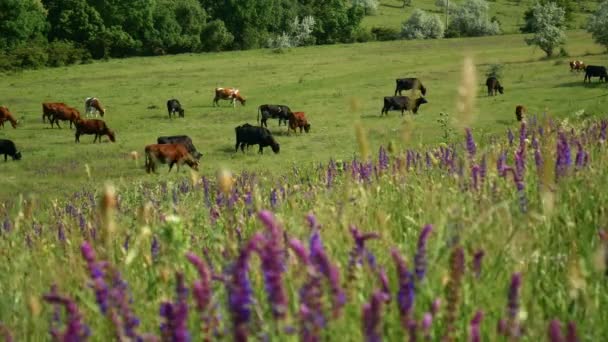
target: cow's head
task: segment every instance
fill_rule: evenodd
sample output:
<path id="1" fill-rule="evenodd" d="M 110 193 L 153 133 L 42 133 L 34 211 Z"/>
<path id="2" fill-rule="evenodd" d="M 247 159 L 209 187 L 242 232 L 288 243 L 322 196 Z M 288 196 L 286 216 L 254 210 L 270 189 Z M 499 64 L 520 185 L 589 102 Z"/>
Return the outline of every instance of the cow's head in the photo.
<path id="1" fill-rule="evenodd" d="M 428 103 L 428 102 L 424 97 L 420 97 L 416 99 L 416 103 L 413 109 L 412 110 L 413 113 L 417 113 L 417 112 L 419 108 L 422 104 Z"/>
<path id="2" fill-rule="evenodd" d="M 185 158 L 184 162 L 193 169 L 197 171 L 198 171 L 199 163 L 199 162 L 190 155 L 189 155 Z"/>
<path id="3" fill-rule="evenodd" d="M 203 154 L 197 151 L 194 152 L 194 157 L 196 160 L 200 160 L 200 159 L 203 155 Z"/>
<path id="4" fill-rule="evenodd" d="M 306 123 L 304 127 L 305 132 L 308 133 L 310 131 L 311 125 L 308 123 Z"/>
<path id="5" fill-rule="evenodd" d="M 498 86 L 498 90 L 500 94 L 504 94 L 504 87 L 500 85 Z"/>
<path id="6" fill-rule="evenodd" d="M 179 115 L 180 117 L 184 117 L 185 115 L 185 110 L 180 108 L 179 111 Z"/>
<path id="7" fill-rule="evenodd" d="M 239 95 L 241 94 L 236 94 L 235 99 L 236 97 L 236 101 L 237 99 L 241 104 L 242 105 L 244 106 L 246 102 L 246 99 L 241 96 Z"/>
<path id="8" fill-rule="evenodd" d="M 13 160 L 21 160 L 22 156 L 21 152 L 19 151 L 18 151 L 12 156 Z"/>
<path id="9" fill-rule="evenodd" d="M 115 142 L 115 135 L 114 131 L 110 130 L 109 131 L 108 129 L 107 134 L 111 142 Z"/>
<path id="10" fill-rule="evenodd" d="M 420 82 L 420 90 L 423 96 L 426 96 L 426 89 Z"/>

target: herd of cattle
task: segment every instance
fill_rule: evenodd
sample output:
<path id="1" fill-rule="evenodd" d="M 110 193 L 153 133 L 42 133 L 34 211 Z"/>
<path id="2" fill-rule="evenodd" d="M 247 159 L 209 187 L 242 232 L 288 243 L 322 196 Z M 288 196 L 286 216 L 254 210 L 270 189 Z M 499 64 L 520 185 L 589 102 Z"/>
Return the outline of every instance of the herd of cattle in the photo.
<path id="1" fill-rule="evenodd" d="M 251 145 L 259 145 L 259 153 L 263 153 L 263 147 L 270 147 L 274 153 L 279 153 L 281 147 L 267 127 L 267 119 L 278 119 L 279 127 L 284 124 L 289 132 L 298 130 L 308 133 L 311 127 L 304 112 L 293 112 L 287 105 L 277 105 L 265 104 L 258 107 L 257 120 L 259 126 L 254 126 L 247 123 L 235 127 L 236 140 L 235 153 L 240 148 L 242 152 Z M 84 119 L 77 109 L 60 102 L 42 103 L 42 122 L 48 120 L 52 129 L 55 125 L 60 128 L 59 121 L 69 122 L 70 128 L 75 127 L 75 143 L 80 142 L 80 135 L 94 135 L 94 144 L 106 135 L 111 142 L 116 142 L 115 133 L 97 115 L 104 117 L 106 111 L 97 97 L 85 98 L 85 113 L 87 117 L 92 116 L 96 118 Z M 144 146 L 146 172 L 155 172 L 157 163 L 169 164 L 169 171 L 177 164 L 178 172 L 180 165 L 186 164 L 197 171 L 202 154 L 196 150 L 190 137 L 186 135 L 157 137 L 157 144 Z M 428 103 L 425 97 L 427 90 L 418 78 L 398 78 L 394 96 L 385 96 L 380 116 L 387 115 L 390 110 L 400 111 L 403 116 L 406 110 L 416 114 L 422 104 Z M 608 74 L 605 66 L 584 65 L 583 61 L 576 60 L 569 63 L 571 71 L 585 71 L 584 82 L 591 81 L 591 77 L 599 77 L 600 81 L 608 82 Z M 230 100 L 234 108 L 237 102 L 244 106 L 246 102 L 239 90 L 234 88 L 216 88 L 212 105 L 219 106 L 219 100 Z M 22 156 L 12 140 L 0 139 L 0 155 L 4 154 L 5 162 L 10 155 L 14 160 L 20 160 Z M 177 116 L 184 117 L 185 111 L 177 99 L 171 99 L 166 102 L 169 119 Z M 488 77 L 486 83 L 488 96 L 495 96 L 499 93 L 504 95 L 504 88 L 496 77 Z M 18 122 L 6 106 L 0 106 L 0 129 L 7 121 L 16 129 Z M 521 122 L 526 112 L 525 106 L 519 105 L 516 108 L 516 119 Z M 402 90 L 420 91 L 420 96 L 402 96 Z"/>

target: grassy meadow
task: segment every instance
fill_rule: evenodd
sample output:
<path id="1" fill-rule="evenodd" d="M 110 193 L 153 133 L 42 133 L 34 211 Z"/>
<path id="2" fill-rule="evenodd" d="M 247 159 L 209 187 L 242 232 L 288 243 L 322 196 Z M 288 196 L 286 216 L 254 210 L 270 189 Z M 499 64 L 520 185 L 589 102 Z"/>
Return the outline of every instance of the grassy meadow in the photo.
<path id="1" fill-rule="evenodd" d="M 526 46 L 521 35 L 430 41 L 405 41 L 298 48 L 280 54 L 267 50 L 127 59 L 2 75 L 0 99 L 23 123 L 17 128 L 0 127 L 0 137 L 13 139 L 23 154 L 23 161 L 0 163 L 0 291 L 0 337 L 11 335 L 18 341 L 110 341 L 264 340 L 273 341 L 397 341 L 417 339 L 459 341 L 551 340 L 576 335 L 580 341 L 602 341 L 608 339 L 608 284 L 605 277 L 608 261 L 606 144 L 608 89 L 605 83 L 582 84 L 583 74 L 569 72 L 568 58 L 582 59 L 588 64 L 606 64 L 606 56 L 586 32 L 571 30 L 566 48 L 573 57 L 544 60 L 542 51 Z M 279 102 L 306 113 L 313 127 L 309 134 L 286 134 L 274 119 L 268 125 L 281 145 L 280 154 L 234 153 L 234 126 L 255 122 L 258 105 Z M 81 144 L 74 143 L 74 130 L 53 128 L 41 122 L 41 102 L 60 101 L 81 108 L 86 96 L 98 96 L 108 111 L 104 119 L 117 133 L 117 143 L 92 144 L 93 136 L 81 136 Z M 130 154 L 168 134 L 189 134 L 202 155 L 200 173 L 159 171 L 156 176 L 144 173 L 143 159 L 131 160 Z M 393 113 L 381 118 L 382 97 L 394 93 L 395 77 L 418 76 L 426 86 L 428 102 L 417 115 Z M 247 99 L 246 107 L 212 106 L 213 87 L 237 86 Z M 493 64 L 502 64 L 505 95 L 486 97 L 484 72 Z M 186 109 L 185 119 L 168 119 L 164 103 L 175 96 Z M 515 121 L 514 107 L 520 103 L 528 108 L 527 124 Z M 472 56 L 476 69 L 463 72 L 463 57 Z M 447 126 L 440 125 L 441 113 L 449 113 Z"/>

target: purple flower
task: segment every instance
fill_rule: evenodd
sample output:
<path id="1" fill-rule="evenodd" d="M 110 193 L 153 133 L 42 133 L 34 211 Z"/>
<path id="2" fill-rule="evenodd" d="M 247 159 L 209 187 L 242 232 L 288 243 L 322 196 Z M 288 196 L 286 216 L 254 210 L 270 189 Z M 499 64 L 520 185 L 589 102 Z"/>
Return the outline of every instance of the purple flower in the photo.
<path id="1" fill-rule="evenodd" d="M 106 314 L 109 306 L 108 299 L 109 290 L 104 278 L 105 273 L 103 269 L 104 263 L 98 262 L 96 260 L 96 255 L 90 244 L 86 241 L 81 244 L 81 254 L 87 263 L 96 297 L 97 302 L 102 313 Z"/>
<path id="2" fill-rule="evenodd" d="M 566 341 L 569 342 L 579 342 L 579 340 L 577 336 L 576 328 L 576 324 L 573 322 L 569 322 L 567 326 L 567 332 Z"/>
<path id="3" fill-rule="evenodd" d="M 542 157 L 541 153 L 539 149 L 535 149 L 534 155 L 535 159 L 535 163 L 537 167 L 537 170 L 541 171 L 543 160 L 542 162 Z"/>
<path id="4" fill-rule="evenodd" d="M 582 168 L 582 167 L 586 166 L 588 159 L 588 154 L 584 149 L 579 140 L 577 143 L 578 150 L 576 156 L 576 164 L 577 168 Z"/>
<path id="5" fill-rule="evenodd" d="M 334 317 L 338 317 L 346 301 L 345 293 L 340 284 L 340 277 L 338 268 L 336 266 L 332 265 L 324 250 L 320 235 L 317 229 L 312 235 L 310 241 L 310 258 L 312 263 L 319 273 L 323 274 L 327 278 L 332 294 L 332 304 Z"/>
<path id="6" fill-rule="evenodd" d="M 54 340 L 59 341 L 71 342 L 84 341 L 89 337 L 90 333 L 89 329 L 82 320 L 82 316 L 79 311 L 77 306 L 74 301 L 67 297 L 59 295 L 55 293 L 50 293 L 43 296 L 44 300 L 52 304 L 63 306 L 65 308 L 67 315 L 67 321 L 65 331 L 61 332 L 55 329 L 51 329 L 51 334 Z"/>
<path id="7" fill-rule="evenodd" d="M 520 127 L 520 137 L 519 135 L 520 143 L 520 149 L 523 149 L 525 146 L 525 140 L 527 137 L 527 132 L 526 123 L 523 121 L 522 120 Z"/>
<path id="8" fill-rule="evenodd" d="M 460 299 L 460 294 L 465 265 L 464 251 L 462 247 L 455 247 L 452 251 L 450 258 L 450 277 L 447 286 L 447 303 L 446 332 L 445 336 L 447 340 L 453 340 L 453 334 L 456 329 L 455 323 L 458 316 L 458 311 Z"/>
<path id="9" fill-rule="evenodd" d="M 509 143 L 509 146 L 513 146 L 514 135 L 512 131 L 510 130 L 512 129 L 508 129 L 508 133 L 507 135 Z"/>
<path id="10" fill-rule="evenodd" d="M 469 156 L 471 159 L 475 157 L 476 151 L 476 147 L 470 127 L 465 129 L 466 133 L 466 146 Z"/>
<path id="11" fill-rule="evenodd" d="M 375 291 L 369 303 L 364 303 L 362 310 L 362 320 L 363 334 L 366 342 L 378 342 L 382 340 L 381 332 L 382 310 L 382 304 L 386 299 L 385 294 L 381 291 Z"/>
<path id="12" fill-rule="evenodd" d="M 556 171 L 556 175 L 558 178 L 566 175 L 568 169 L 572 163 L 571 158 L 571 153 L 569 145 L 566 136 L 563 132 L 560 132 L 558 138 L 557 148 Z"/>
<path id="13" fill-rule="evenodd" d="M 109 296 L 114 307 L 115 307 L 118 313 L 111 313 L 115 318 L 116 329 L 120 329 L 122 327 L 125 336 L 137 341 L 141 339 L 135 330 L 139 326 L 140 322 L 139 318 L 136 316 L 131 307 L 132 297 L 128 289 L 128 284 L 122 278 L 120 274 L 117 270 L 113 270 L 112 288 L 109 292 Z M 121 317 L 116 317 L 116 314 L 117 314 Z"/>
<path id="14" fill-rule="evenodd" d="M 431 304 L 431 306 L 430 311 L 433 316 L 436 316 L 439 312 L 439 310 L 441 306 L 441 300 L 440 298 L 436 298 Z"/>
<path id="15" fill-rule="evenodd" d="M 550 322 L 548 332 L 549 341 L 552 342 L 563 342 L 565 341 L 562 335 L 561 326 L 561 324 L 559 320 L 555 319 Z"/>
<path id="16" fill-rule="evenodd" d="M 261 211 L 257 216 L 267 228 L 267 233 L 261 243 L 260 247 L 257 251 L 262 261 L 262 268 L 264 275 L 266 290 L 275 320 L 284 318 L 287 310 L 287 298 L 283 283 L 282 277 L 286 267 L 286 263 L 283 243 L 283 231 L 270 211 Z"/>
<path id="17" fill-rule="evenodd" d="M 391 254 L 396 265 L 398 279 L 399 289 L 397 293 L 397 304 L 398 306 L 402 324 L 405 327 L 410 318 L 410 313 L 412 310 L 414 303 L 415 296 L 414 281 L 414 277 L 408 270 L 405 261 L 396 248 L 392 248 Z"/>
<path id="18" fill-rule="evenodd" d="M 479 310 L 478 310 L 473 318 L 470 323 L 470 330 L 469 341 L 472 342 L 479 342 L 481 341 L 480 330 L 481 321 L 483 320 L 483 311 Z"/>
<path id="19" fill-rule="evenodd" d="M 64 227 L 63 222 L 60 221 L 58 224 L 58 240 L 62 242 L 64 242 L 66 238 L 65 235 Z"/>
<path id="20" fill-rule="evenodd" d="M 418 280 L 420 281 L 424 278 L 426 270 L 427 265 L 426 254 L 426 245 L 428 237 L 433 229 L 432 225 L 428 224 L 423 227 L 423 228 L 418 241 L 417 250 L 414 258 L 415 268 L 415 272 Z"/>
<path id="21" fill-rule="evenodd" d="M 386 296 L 386 301 L 390 303 L 391 298 L 389 282 L 387 275 L 384 269 L 382 269 L 378 271 L 378 277 L 382 286 L 382 290 L 383 292 Z"/>
<path id="22" fill-rule="evenodd" d="M 389 163 L 389 158 L 387 153 L 383 146 L 381 146 L 379 152 L 379 159 L 378 157 L 379 166 L 380 170 L 384 170 L 388 169 Z"/>
<path id="23" fill-rule="evenodd" d="M 364 256 L 366 256 L 370 267 L 374 270 L 376 266 L 375 263 L 375 258 L 371 252 L 365 248 L 365 243 L 367 240 L 380 238 L 377 233 L 367 233 L 363 234 L 353 225 L 351 225 L 350 229 L 352 237 L 353 237 L 355 244 L 349 255 L 349 262 L 347 272 L 347 277 L 348 283 L 355 279 L 355 267 L 362 265 Z"/>
<path id="24" fill-rule="evenodd" d="M 432 325 L 433 319 L 433 315 L 429 312 L 425 312 L 422 319 L 421 326 L 423 333 L 424 337 L 426 340 L 430 340 L 430 329 Z"/>
<path id="25" fill-rule="evenodd" d="M 176 275 L 176 302 L 162 302 L 160 308 L 160 316 L 164 318 L 164 322 L 160 326 L 161 333 L 164 341 L 168 341 L 185 342 L 190 341 L 190 335 L 187 328 L 188 312 L 188 305 L 187 301 L 188 295 L 188 290 L 185 285 L 183 274 L 178 272 Z"/>
<path id="26" fill-rule="evenodd" d="M 153 260 L 157 260 L 159 256 L 160 252 L 160 245 L 158 240 L 156 236 L 154 236 L 152 240 L 151 247 L 151 255 Z"/>
<path id="27" fill-rule="evenodd" d="M 511 320 L 516 320 L 519 309 L 519 293 L 521 285 L 521 273 L 515 273 L 512 277 L 508 295 L 508 315 Z"/>
<path id="28" fill-rule="evenodd" d="M 602 120 L 600 126 L 600 138 L 599 136 L 600 141 L 606 141 L 606 135 L 608 124 L 608 120 Z"/>
<path id="29" fill-rule="evenodd" d="M 6 233 L 9 233 L 11 231 L 12 227 L 12 225 L 10 219 L 7 217 L 5 217 L 5 219 L 3 223 L 3 228 Z"/>
<path id="30" fill-rule="evenodd" d="M 478 251 L 474 253 L 472 264 L 472 266 L 473 274 L 478 278 L 480 277 L 482 266 L 482 261 L 485 254 L 486 253 L 482 250 L 478 250 Z"/>
<path id="31" fill-rule="evenodd" d="M 6 342 L 13 342 L 14 340 L 10 331 L 5 325 L 0 322 L 0 338 L 1 338 Z"/>
<path id="32" fill-rule="evenodd" d="M 314 214 L 310 213 L 306 215 L 306 218 L 309 225 L 310 229 L 314 230 L 316 229 L 320 229 L 320 225 L 319 225 L 317 220 Z"/>

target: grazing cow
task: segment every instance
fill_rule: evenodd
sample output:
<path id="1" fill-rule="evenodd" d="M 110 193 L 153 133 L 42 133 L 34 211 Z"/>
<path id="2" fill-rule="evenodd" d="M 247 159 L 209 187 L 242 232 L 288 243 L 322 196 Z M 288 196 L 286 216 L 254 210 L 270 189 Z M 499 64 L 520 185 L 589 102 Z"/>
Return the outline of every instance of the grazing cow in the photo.
<path id="1" fill-rule="evenodd" d="M 409 97 L 403 96 L 388 96 L 384 98 L 384 105 L 381 112 L 381 116 L 384 114 L 388 115 L 388 110 L 401 110 L 403 116 L 406 110 L 409 111 L 411 110 L 414 114 L 416 114 L 420 106 L 428 102 L 424 97 L 420 97 L 413 101 Z"/>
<path id="2" fill-rule="evenodd" d="M 85 99 L 85 115 L 88 117 L 94 115 L 96 118 L 98 112 L 101 117 L 103 117 L 105 113 L 105 110 L 98 99 L 94 97 L 89 97 Z"/>
<path id="3" fill-rule="evenodd" d="M 289 122 L 288 133 L 291 129 L 292 130 L 296 133 L 296 128 L 300 128 L 300 133 L 302 133 L 303 128 L 307 134 L 308 133 L 310 129 L 311 125 L 308 123 L 304 112 L 293 112 L 289 117 Z"/>
<path id="4" fill-rule="evenodd" d="M 176 99 L 171 99 L 167 101 L 167 107 L 168 113 L 170 120 L 172 117 L 172 113 L 174 117 L 177 113 L 179 113 L 179 117 L 184 117 L 185 113 L 184 109 L 181 106 L 180 102 Z"/>
<path id="5" fill-rule="evenodd" d="M 0 139 L 0 155 L 4 153 L 4 157 L 5 163 L 7 160 L 7 156 L 11 156 L 13 160 L 20 160 L 22 156 L 21 154 L 22 153 L 17 150 L 13 141 L 5 139 Z"/>
<path id="6" fill-rule="evenodd" d="M 585 72 L 585 76 L 584 81 L 585 83 L 588 79 L 590 84 L 591 82 L 591 77 L 599 77 L 599 79 L 600 83 L 603 79 L 604 82 L 608 82 L 608 74 L 605 66 L 594 66 L 590 65 L 586 67 Z"/>
<path id="7" fill-rule="evenodd" d="M 515 112 L 517 121 L 522 121 L 527 111 L 526 107 L 522 105 L 518 105 L 516 106 L 516 110 Z"/>
<path id="8" fill-rule="evenodd" d="M 193 158 L 186 148 L 183 144 L 154 144 L 145 146 L 145 165 L 147 173 L 156 172 L 156 163 L 158 162 L 162 164 L 169 164 L 169 173 L 174 165 L 177 164 L 177 172 L 179 172 L 179 166 L 185 163 L 193 169 L 198 171 L 199 162 Z"/>
<path id="9" fill-rule="evenodd" d="M 396 87 L 394 97 L 395 95 L 396 97 L 398 92 L 400 96 L 401 95 L 403 90 L 407 90 L 414 89 L 420 90 L 423 96 L 427 95 L 426 94 L 426 89 L 420 81 L 416 78 L 399 78 L 401 79 L 396 79 Z"/>
<path id="10" fill-rule="evenodd" d="M 262 118 L 261 121 L 261 126 L 267 127 L 267 118 L 279 118 L 279 127 L 283 121 L 286 126 L 290 116 L 292 113 L 289 107 L 285 105 L 275 105 L 263 104 L 258 109 L 258 123 L 260 123 L 260 113 Z"/>
<path id="11" fill-rule="evenodd" d="M 238 151 L 239 146 L 241 147 L 241 151 L 244 152 L 244 147 L 251 145 L 259 145 L 259 153 L 263 155 L 263 147 L 271 146 L 274 153 L 279 153 L 280 149 L 280 145 L 276 141 L 269 130 L 266 128 L 254 126 L 247 123 L 243 125 L 235 127 L 236 139 L 235 152 Z"/>
<path id="12" fill-rule="evenodd" d="M 62 128 L 59 125 L 59 121 L 70 121 L 70 128 L 72 128 L 72 124 L 81 118 L 79 111 L 77 109 L 68 106 L 63 103 L 42 103 L 43 111 L 43 122 L 45 117 L 49 117 L 49 120 L 51 124 L 51 129 L 55 123 L 58 128 Z"/>
<path id="13" fill-rule="evenodd" d="M 14 117 L 7 107 L 3 106 L 0 106 L 0 126 L 4 128 L 4 121 L 9 121 L 14 129 L 17 127 L 18 122 Z"/>
<path id="14" fill-rule="evenodd" d="M 102 120 L 98 119 L 80 119 L 75 122 L 76 129 L 75 138 L 75 142 L 80 143 L 79 137 L 82 135 L 95 134 L 94 143 L 98 140 L 101 144 L 101 138 L 103 135 L 107 135 L 111 142 L 115 142 L 115 135 L 113 131 L 107 127 L 106 123 Z"/>
<path id="15" fill-rule="evenodd" d="M 245 105 L 246 100 L 241 96 L 239 90 L 235 88 L 215 88 L 215 96 L 213 102 L 214 106 L 219 106 L 219 99 L 226 100 L 230 100 L 235 108 L 237 99 L 242 105 Z"/>
<path id="16" fill-rule="evenodd" d="M 576 70 L 580 72 L 581 70 L 584 71 L 586 67 L 583 61 L 575 60 L 574 61 L 570 61 L 569 66 L 570 64 L 571 72 Z"/>
<path id="17" fill-rule="evenodd" d="M 500 94 L 504 94 L 504 89 L 501 85 L 497 78 L 492 76 L 492 77 L 487 78 L 486 84 L 488 93 L 488 96 L 492 96 L 492 95 L 496 96 L 498 91 Z"/>
<path id="18" fill-rule="evenodd" d="M 203 156 L 194 146 L 190 137 L 186 135 L 179 135 L 175 136 L 162 136 L 157 138 L 157 144 L 174 144 L 178 143 L 184 145 L 188 151 L 195 159 L 199 160 Z"/>

